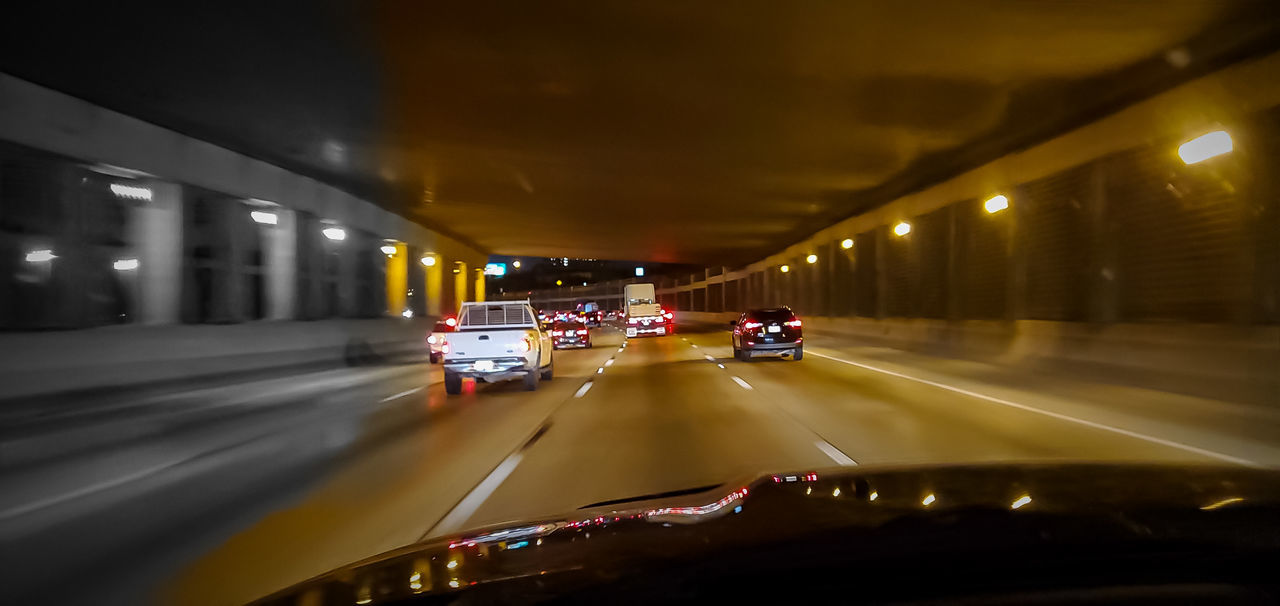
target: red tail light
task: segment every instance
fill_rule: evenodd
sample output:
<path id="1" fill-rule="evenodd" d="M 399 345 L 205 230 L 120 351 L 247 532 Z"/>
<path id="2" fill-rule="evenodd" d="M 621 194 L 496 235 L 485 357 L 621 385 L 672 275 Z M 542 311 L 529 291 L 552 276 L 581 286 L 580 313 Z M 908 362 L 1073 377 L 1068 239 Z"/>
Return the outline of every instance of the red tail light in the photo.
<path id="1" fill-rule="evenodd" d="M 428 344 L 435 344 L 437 338 L 433 335 L 429 336 L 428 336 L 426 340 Z"/>
<path id="2" fill-rule="evenodd" d="M 786 322 L 785 323 L 786 326 L 794 328 L 801 328 L 802 324 L 801 320 L 797 318 Z"/>
<path id="3" fill-rule="evenodd" d="M 445 324 L 448 326 L 454 326 L 458 323 L 457 322 L 456 318 L 450 317 L 445 319 Z"/>
<path id="4" fill-rule="evenodd" d="M 563 336 L 564 332 L 565 331 L 559 330 L 555 330 L 551 332 L 553 336 Z"/>
<path id="5" fill-rule="evenodd" d="M 759 322 L 747 321 L 742 324 L 742 328 L 750 330 L 751 329 L 755 329 L 763 327 L 763 323 Z"/>
<path id="6" fill-rule="evenodd" d="M 580 335 L 587 335 L 588 333 L 588 331 L 584 329 L 585 330 L 577 330 L 577 334 Z"/>

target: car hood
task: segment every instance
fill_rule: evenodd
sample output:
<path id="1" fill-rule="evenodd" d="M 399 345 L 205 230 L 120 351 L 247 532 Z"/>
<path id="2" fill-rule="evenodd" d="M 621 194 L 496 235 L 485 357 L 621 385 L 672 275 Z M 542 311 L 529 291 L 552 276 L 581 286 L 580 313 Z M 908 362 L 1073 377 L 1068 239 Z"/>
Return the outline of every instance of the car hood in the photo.
<path id="1" fill-rule="evenodd" d="M 1232 550 L 1280 548 L 1280 471 L 1197 465 L 1025 464 L 825 469 L 766 475 L 717 486 L 590 505 L 567 515 L 497 525 L 423 542 L 348 565 L 262 599 L 262 604 L 378 604 L 418 597 L 447 601 L 529 601 L 542 598 L 654 568 L 691 567 L 713 560 L 733 567 L 734 557 L 767 547 L 771 558 L 802 554 L 821 559 L 964 557 L 968 552 L 1052 546 L 1103 550 L 1116 545 L 1192 544 Z"/>

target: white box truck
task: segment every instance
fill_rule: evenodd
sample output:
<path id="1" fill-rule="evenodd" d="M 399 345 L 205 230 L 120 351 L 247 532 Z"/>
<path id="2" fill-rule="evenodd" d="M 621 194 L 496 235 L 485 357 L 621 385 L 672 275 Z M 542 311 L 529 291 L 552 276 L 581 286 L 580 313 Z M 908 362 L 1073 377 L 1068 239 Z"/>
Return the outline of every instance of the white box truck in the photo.
<path id="1" fill-rule="evenodd" d="M 624 285 L 624 314 L 626 321 L 626 337 L 634 337 L 645 335 L 655 335 L 660 336 L 670 334 L 668 318 L 664 316 L 661 306 L 657 303 L 654 285 L 650 283 L 640 283 Z"/>

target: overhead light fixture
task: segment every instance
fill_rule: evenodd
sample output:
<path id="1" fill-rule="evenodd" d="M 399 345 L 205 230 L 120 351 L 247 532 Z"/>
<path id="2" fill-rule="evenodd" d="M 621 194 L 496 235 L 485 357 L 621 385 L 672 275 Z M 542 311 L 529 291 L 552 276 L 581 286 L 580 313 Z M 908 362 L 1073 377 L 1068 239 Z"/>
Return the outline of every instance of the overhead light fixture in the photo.
<path id="1" fill-rule="evenodd" d="M 435 255 L 429 254 L 424 256 L 419 260 L 424 266 L 429 267 L 436 265 L 436 260 Z"/>
<path id="2" fill-rule="evenodd" d="M 114 261 L 113 268 L 118 271 L 129 271 L 138 269 L 139 265 L 138 259 L 134 258 L 130 258 L 126 259 L 119 259 Z"/>
<path id="3" fill-rule="evenodd" d="M 153 197 L 152 190 L 148 188 L 144 187 L 126 185 L 117 183 L 113 183 L 109 187 L 113 194 L 122 198 L 138 200 L 151 201 Z"/>
<path id="4" fill-rule="evenodd" d="M 789 265 L 784 264 L 779 267 L 779 271 L 783 273 L 787 273 L 791 270 L 790 269 Z"/>
<path id="5" fill-rule="evenodd" d="M 322 230 L 323 235 L 327 238 L 334 241 L 341 241 L 346 239 L 346 233 L 344 229 L 337 227 L 329 227 Z"/>
<path id="6" fill-rule="evenodd" d="M 910 233 L 911 229 L 911 225 L 906 222 L 900 222 L 895 225 L 893 229 L 894 233 L 898 236 L 904 236 Z"/>
<path id="7" fill-rule="evenodd" d="M 380 247 L 381 252 L 387 256 L 390 257 L 394 256 L 397 250 L 396 246 L 387 244 Z"/>
<path id="8" fill-rule="evenodd" d="M 29 263 L 40 263 L 49 262 L 58 257 L 49 249 L 40 249 L 27 252 L 25 255 L 25 261 Z"/>
<path id="9" fill-rule="evenodd" d="M 278 223 L 278 217 L 276 213 L 267 211 L 251 211 L 250 215 L 253 221 L 260 224 L 275 225 Z"/>
<path id="10" fill-rule="evenodd" d="M 851 249 L 854 245 L 854 240 L 850 238 L 845 238 L 841 243 L 841 247 L 844 249 Z"/>
<path id="11" fill-rule="evenodd" d="M 806 262 L 810 264 L 815 264 L 818 260 L 818 256 L 815 254 L 809 254 L 806 258 Z"/>
<path id="12" fill-rule="evenodd" d="M 1225 154 L 1233 151 L 1233 141 L 1228 133 L 1220 130 L 1204 134 L 1181 145 L 1178 149 L 1178 155 L 1186 165 L 1195 164 L 1216 156 Z"/>
<path id="13" fill-rule="evenodd" d="M 1003 195 L 996 195 L 985 201 L 984 206 L 985 209 L 990 215 L 1004 210 L 1008 208 L 1008 198 Z"/>

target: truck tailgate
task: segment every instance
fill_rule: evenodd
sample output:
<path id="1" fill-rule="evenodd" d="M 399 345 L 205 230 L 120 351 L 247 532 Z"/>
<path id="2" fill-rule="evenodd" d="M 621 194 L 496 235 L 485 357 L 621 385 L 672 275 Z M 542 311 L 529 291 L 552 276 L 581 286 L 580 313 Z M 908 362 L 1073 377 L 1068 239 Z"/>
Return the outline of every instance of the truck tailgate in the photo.
<path id="1" fill-rule="evenodd" d="M 480 331 L 462 331 L 451 333 L 446 337 L 451 352 L 446 355 L 446 360 L 497 358 L 525 355 L 518 347 L 521 340 L 528 338 L 536 344 L 538 336 L 528 329 L 517 329 L 499 330 L 489 329 Z"/>

